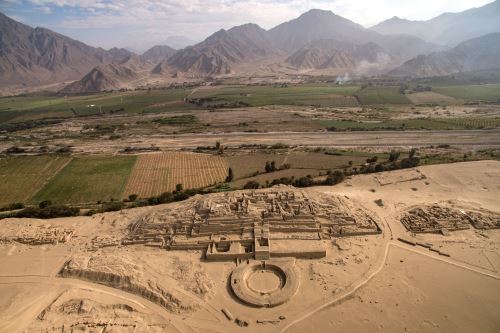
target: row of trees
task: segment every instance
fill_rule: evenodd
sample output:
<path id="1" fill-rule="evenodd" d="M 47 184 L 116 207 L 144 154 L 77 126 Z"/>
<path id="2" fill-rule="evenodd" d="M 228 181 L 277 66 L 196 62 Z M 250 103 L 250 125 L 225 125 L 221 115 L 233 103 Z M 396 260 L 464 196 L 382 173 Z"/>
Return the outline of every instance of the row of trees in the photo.
<path id="1" fill-rule="evenodd" d="M 369 173 L 415 167 L 419 165 L 420 160 L 417 156 L 417 150 L 413 149 L 408 152 L 408 157 L 400 159 L 401 153 L 396 151 L 390 152 L 388 160 L 384 163 L 378 163 L 378 157 L 373 157 L 366 160 L 367 163 L 360 167 L 360 169 L 352 168 L 352 162 L 349 163 L 350 169 L 329 171 L 324 179 L 318 180 L 310 175 L 298 178 L 293 177 L 283 177 L 261 184 L 255 180 L 250 180 L 244 185 L 244 189 L 257 189 L 263 187 L 270 187 L 281 184 L 286 185 L 292 185 L 296 187 L 305 187 L 321 185 L 334 185 L 342 182 L 348 176 L 360 173 Z M 96 210 L 90 210 L 87 215 L 104 212 L 115 211 L 128 207 L 130 208 L 135 207 L 151 205 L 155 205 L 185 200 L 197 194 L 202 194 L 211 193 L 213 190 L 194 189 L 184 190 L 183 184 L 177 184 L 175 190 L 171 192 L 165 192 L 159 195 L 139 200 L 138 195 L 134 194 L 130 195 L 127 200 L 119 201 L 112 201 L 101 204 L 100 208 Z M 2 217 L 54 218 L 80 215 L 80 208 L 63 205 L 55 204 L 48 200 L 40 202 L 38 206 L 25 207 L 22 203 L 15 204 L 7 206 L 0 210 L 19 210 L 12 213 L 8 213 Z M 266 163 L 266 172 L 276 171 L 276 165 L 274 161 Z M 232 168 L 229 168 L 226 182 L 230 182 L 234 180 L 234 174 Z"/>
<path id="2" fill-rule="evenodd" d="M 291 166 L 291 165 L 287 163 L 283 164 L 279 167 L 276 166 L 276 162 L 274 161 L 266 161 L 265 168 L 266 173 L 273 172 L 281 170 L 289 169 Z"/>
<path id="3" fill-rule="evenodd" d="M 348 176 L 361 173 L 371 173 L 415 167 L 420 164 L 420 160 L 417 156 L 417 149 L 411 149 L 408 154 L 408 157 L 400 159 L 401 153 L 397 151 L 393 151 L 390 153 L 387 161 L 378 163 L 378 157 L 376 156 L 367 159 L 365 164 L 359 168 L 352 168 L 353 163 L 349 160 L 349 169 L 330 171 L 328 171 L 327 176 L 324 180 L 316 180 L 310 175 L 298 178 L 293 177 L 283 177 L 261 184 L 255 180 L 250 180 L 244 185 L 244 189 L 254 189 L 270 187 L 281 184 L 286 185 L 292 185 L 296 187 L 305 187 L 323 185 L 334 185 L 340 183 Z M 269 169 L 268 173 L 272 171 L 272 163 L 269 163 Z M 266 168 L 268 165 L 266 162 Z"/>

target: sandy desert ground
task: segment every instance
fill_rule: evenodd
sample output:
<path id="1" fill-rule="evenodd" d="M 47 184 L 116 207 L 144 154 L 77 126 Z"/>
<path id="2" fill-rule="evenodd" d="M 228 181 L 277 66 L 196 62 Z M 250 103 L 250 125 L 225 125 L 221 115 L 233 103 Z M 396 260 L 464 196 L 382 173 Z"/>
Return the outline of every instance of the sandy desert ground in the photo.
<path id="1" fill-rule="evenodd" d="M 312 132 L 308 133 L 296 132 L 242 133 L 244 132 L 214 134 L 192 134 L 160 135 L 137 136 L 133 138 L 125 138 L 115 141 L 104 141 L 100 138 L 85 140 L 62 138 L 48 140 L 44 143 L 50 146 L 71 146 L 74 153 L 106 154 L 114 154 L 128 147 L 140 148 L 155 147 L 162 150 L 183 149 L 195 149 L 199 147 L 213 146 L 218 141 L 223 143 L 227 147 L 239 147 L 250 143 L 257 145 L 272 145 L 278 143 L 292 146 L 300 142 L 302 146 L 340 148 L 365 148 L 424 147 L 442 145 L 450 145 L 459 147 L 465 150 L 483 148 L 498 148 L 500 140 L 500 130 L 458 130 L 454 131 L 444 130 L 427 130 L 425 131 L 375 131 L 331 132 Z M 0 149 L 7 149 L 12 145 L 9 141 L 0 145 Z M 25 148 L 33 149 L 40 145 L 31 144 Z"/>
<path id="2" fill-rule="evenodd" d="M 496 160 L 428 166 L 385 173 L 355 176 L 334 187 L 318 187 L 301 190 L 281 186 L 270 189 L 195 197 L 185 202 L 82 217 L 47 220 L 3 219 L 0 234 L 0 332 L 301 332 L 305 331 L 352 332 L 382 331 L 387 332 L 498 332 L 500 328 L 500 251 L 500 164 Z"/>

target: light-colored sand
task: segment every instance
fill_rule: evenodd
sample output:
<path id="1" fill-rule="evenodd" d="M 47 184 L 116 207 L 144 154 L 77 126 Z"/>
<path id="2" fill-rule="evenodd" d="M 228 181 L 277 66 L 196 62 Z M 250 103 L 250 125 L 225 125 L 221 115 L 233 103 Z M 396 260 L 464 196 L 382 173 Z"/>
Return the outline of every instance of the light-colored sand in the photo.
<path id="1" fill-rule="evenodd" d="M 228 285 L 228 277 L 236 266 L 234 262 L 205 262 L 200 251 L 172 251 L 141 245 L 121 246 L 120 241 L 128 232 L 128 225 L 145 214 L 172 207 L 183 207 L 184 203 L 142 208 L 87 217 L 67 218 L 45 221 L 22 219 L 3 220 L 0 234 L 0 332 L 63 332 L 68 332 L 71 325 L 85 332 L 200 332 L 301 332 L 305 331 L 360 332 L 379 330 L 386 332 L 497 332 L 500 325 L 500 230 L 478 230 L 473 227 L 444 236 L 440 234 L 410 234 L 399 221 L 400 214 L 417 205 L 437 204 L 455 209 L 488 211 L 500 215 L 500 162 L 484 161 L 431 166 L 380 174 L 356 176 L 335 187 L 318 187 L 305 190 L 312 199 L 320 193 L 340 195 L 364 209 L 380 223 L 382 234 L 315 241 L 326 249 L 326 257 L 321 259 L 296 259 L 295 267 L 300 284 L 297 294 L 286 303 L 272 308 L 253 308 L 242 303 L 233 296 Z M 276 287 L 276 278 L 255 272 L 248 282 L 256 289 L 267 291 Z M 15 237 L 47 237 L 52 234 L 59 242 L 40 245 L 18 243 Z M 66 263 L 84 269 L 87 275 L 74 274 L 65 278 L 58 274 Z M 423 243 L 432 243 L 432 248 L 450 254 L 449 258 L 422 246 L 412 246 L 398 241 L 399 237 Z M 250 327 L 241 328 L 222 313 L 223 308 L 233 317 L 248 322 Z M 154 292 L 163 294 L 163 304 L 152 296 Z M 71 236 L 62 240 L 62 230 Z M 286 240 L 292 248 L 294 240 Z"/>

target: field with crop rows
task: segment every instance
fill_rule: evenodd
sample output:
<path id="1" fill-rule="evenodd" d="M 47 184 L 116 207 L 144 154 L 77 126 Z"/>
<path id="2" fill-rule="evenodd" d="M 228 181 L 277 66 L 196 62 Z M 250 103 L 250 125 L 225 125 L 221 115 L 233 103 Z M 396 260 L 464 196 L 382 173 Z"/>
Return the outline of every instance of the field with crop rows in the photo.
<path id="1" fill-rule="evenodd" d="M 184 189 L 197 188 L 205 187 L 220 182 L 224 181 L 227 175 L 227 167 L 225 161 L 219 157 L 206 154 L 184 153 L 171 153 L 149 154 L 139 156 L 128 182 L 124 193 L 124 197 L 135 194 L 143 198 L 158 195 L 164 192 L 174 191 L 177 184 L 182 184 Z"/>
<path id="2" fill-rule="evenodd" d="M 433 86 L 433 91 L 445 95 L 449 96 L 469 102 L 478 102 L 482 101 L 487 102 L 500 102 L 500 84 L 486 84 L 484 85 L 466 85 L 444 86 Z"/>
<path id="3" fill-rule="evenodd" d="M 4 206 L 10 204 L 20 202 L 25 202 L 31 198 L 45 183 L 55 175 L 72 159 L 68 157 L 48 156 L 20 156 L 18 157 L 9 157 L 0 159 L 0 206 Z"/>
<path id="4" fill-rule="evenodd" d="M 347 120 L 320 120 L 319 123 L 332 131 L 336 130 L 340 131 L 345 130 L 455 130 L 478 129 L 488 129 L 500 127 L 500 118 L 415 118 L 413 119 L 405 119 L 389 120 L 366 122 Z"/>
<path id="5" fill-rule="evenodd" d="M 177 89 L 169 89 L 146 91 L 139 91 L 104 93 L 80 96 L 69 96 L 65 97 L 57 96 L 26 96 L 4 97 L 0 97 L 0 122 L 12 121 L 15 122 L 46 118 L 51 117 L 70 117 L 96 115 L 102 112 L 106 114 L 114 114 L 150 112 L 163 112 L 190 109 L 196 109 L 195 105 L 184 102 L 184 98 L 190 93 L 190 89 L 179 88 Z"/>
<path id="6" fill-rule="evenodd" d="M 67 204 L 86 203 L 94 203 L 98 201 L 108 201 L 111 199 L 120 199 L 125 188 L 125 186 L 136 160 L 136 156 L 90 156 L 86 157 L 75 157 L 45 186 L 31 199 L 31 203 L 38 203 L 44 200 L 50 200 L 55 203 Z"/>
<path id="7" fill-rule="evenodd" d="M 361 89 L 355 93 L 359 100 L 362 105 L 392 104 L 411 104 L 411 101 L 403 94 L 399 93 L 399 87 L 387 87 L 383 86 L 381 87 L 369 87 Z"/>
<path id="8" fill-rule="evenodd" d="M 283 87 L 265 86 L 229 86 L 213 87 L 199 90 L 190 96 L 192 98 L 209 98 L 213 99 L 207 104 L 236 103 L 242 102 L 253 106 L 276 105 L 308 105 L 331 106 L 353 106 L 357 105 L 357 100 L 351 95 L 360 88 L 356 86 L 337 86 L 332 84 L 328 85 L 307 85 Z"/>
<path id="9" fill-rule="evenodd" d="M 461 128 L 466 129 L 487 129 L 500 128 L 500 118 L 445 118 L 437 120 L 450 125 Z"/>
<path id="10" fill-rule="evenodd" d="M 255 173 L 260 173 L 265 172 L 265 165 L 267 161 L 275 161 L 277 167 L 281 166 L 286 156 L 283 152 L 275 152 L 273 151 L 268 153 L 253 153 L 231 156 L 227 156 L 226 159 L 229 165 L 232 169 L 234 173 L 235 180 L 248 177 Z"/>
<path id="11" fill-rule="evenodd" d="M 406 94 L 406 97 L 411 100 L 415 104 L 429 104 L 450 105 L 454 105 L 461 104 L 461 101 L 455 98 L 434 92 L 429 91 L 427 92 L 421 92 Z"/>
<path id="12" fill-rule="evenodd" d="M 350 162 L 352 162 L 352 167 L 359 167 L 366 162 L 366 159 L 376 156 L 381 161 L 387 159 L 387 154 L 343 151 L 328 151 L 321 150 L 317 151 L 291 151 L 287 153 L 282 151 L 271 151 L 267 153 L 254 153 L 246 155 L 237 155 L 225 157 L 235 174 L 235 179 L 231 186 L 236 187 L 242 187 L 247 181 L 254 180 L 264 185 L 266 181 L 270 181 L 283 177 L 294 177 L 295 179 L 309 175 L 314 177 L 329 170 L 343 169 L 351 167 Z M 265 165 L 266 161 L 275 161 L 278 168 L 285 164 L 289 164 L 290 168 L 273 172 L 265 173 Z M 254 175 L 256 173 L 260 174 Z"/>

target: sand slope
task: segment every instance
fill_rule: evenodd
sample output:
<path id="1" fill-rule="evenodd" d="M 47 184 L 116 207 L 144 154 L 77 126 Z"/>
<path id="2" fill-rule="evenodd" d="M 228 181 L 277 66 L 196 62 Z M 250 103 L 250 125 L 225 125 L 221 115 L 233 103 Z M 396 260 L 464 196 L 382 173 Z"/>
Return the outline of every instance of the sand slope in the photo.
<path id="1" fill-rule="evenodd" d="M 122 332 L 242 332 L 246 331 L 275 332 L 331 331 L 362 332 L 378 330 L 385 332 L 498 332 L 500 323 L 500 229 L 482 230 L 469 225 L 463 230 L 417 234 L 408 231 L 400 221 L 400 217 L 416 207 L 445 207 L 444 211 L 475 212 L 495 217 L 500 213 L 500 162 L 483 161 L 419 167 L 415 169 L 356 176 L 334 187 L 317 187 L 304 190 L 308 197 L 341 196 L 358 207 L 362 208 L 380 224 L 381 234 L 322 239 L 316 242 L 326 249 L 326 257 L 318 259 L 296 259 L 295 266 L 300 285 L 297 293 L 284 304 L 270 308 L 252 308 L 236 299 L 228 287 L 228 278 L 236 265 L 234 261 L 220 262 L 206 262 L 201 251 L 170 251 L 152 246 L 140 245 L 122 246 L 121 242 L 138 220 L 152 213 L 160 219 L 169 214 L 180 214 L 194 205 L 195 201 L 135 209 L 84 217 L 49 220 L 3 219 L 0 231 L 0 332 L 68 332 L 71 326 L 84 332 L 103 331 Z M 428 247 L 403 243 L 398 238 L 424 244 Z M 228 320 L 221 309 L 229 311 L 233 320 Z M 236 317 L 250 327 L 237 326 Z M 72 269 L 74 274 L 64 274 L 63 267 Z"/>

